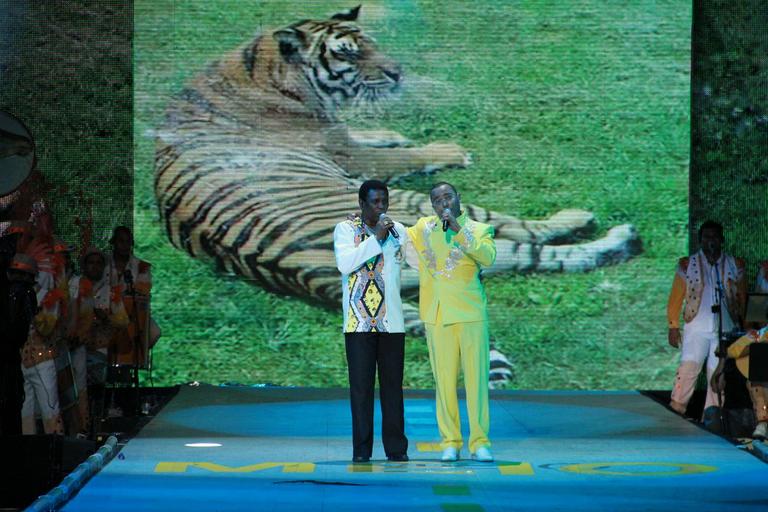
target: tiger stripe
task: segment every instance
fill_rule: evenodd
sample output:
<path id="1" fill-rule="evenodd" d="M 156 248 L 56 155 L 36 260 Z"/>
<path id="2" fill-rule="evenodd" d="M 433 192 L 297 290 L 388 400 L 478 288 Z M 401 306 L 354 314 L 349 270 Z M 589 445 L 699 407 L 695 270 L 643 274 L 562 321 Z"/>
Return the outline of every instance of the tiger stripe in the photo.
<path id="1" fill-rule="evenodd" d="M 357 188 L 371 170 L 352 168 L 359 147 L 336 114 L 343 104 L 366 109 L 399 88 L 403 75 L 399 65 L 382 55 L 354 22 L 358 9 L 326 20 L 305 20 L 260 35 L 211 64 L 177 94 L 168 107 L 164 125 L 157 130 L 154 186 L 160 216 L 171 244 L 194 257 L 210 258 L 219 270 L 236 274 L 267 290 L 295 296 L 327 306 L 340 303 L 342 293 L 332 247 L 333 228 L 357 206 Z M 594 230 L 594 217 L 586 212 L 568 209 L 545 221 L 525 221 L 465 203 L 470 217 L 494 226 L 502 254 L 492 271 L 569 270 L 588 270 L 607 261 L 629 257 L 620 239 L 612 246 L 599 243 L 553 246 L 547 242 L 563 242 Z M 370 151 L 371 159 L 384 154 L 388 165 L 407 167 L 408 172 L 437 168 L 443 151 L 457 151 L 454 144 L 407 148 L 395 146 Z M 420 218 L 434 213 L 428 196 L 419 192 L 390 189 L 390 216 L 409 226 Z M 466 166 L 464 152 L 444 161 Z M 416 286 L 417 279 L 404 279 L 404 290 Z M 371 160 L 369 169 L 387 171 Z"/>

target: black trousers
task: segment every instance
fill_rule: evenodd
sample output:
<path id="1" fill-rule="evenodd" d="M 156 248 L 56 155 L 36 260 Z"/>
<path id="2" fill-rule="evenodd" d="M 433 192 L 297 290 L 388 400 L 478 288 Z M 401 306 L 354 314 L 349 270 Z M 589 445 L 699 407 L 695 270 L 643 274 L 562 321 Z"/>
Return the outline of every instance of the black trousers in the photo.
<path id="1" fill-rule="evenodd" d="M 408 442 L 404 432 L 404 416 L 402 384 L 404 361 L 404 333 L 386 333 L 362 332 L 360 333 L 345 333 L 346 354 L 348 365 L 353 434 L 353 456 L 368 457 L 372 455 L 375 375 L 378 366 L 379 390 L 382 417 L 382 440 L 387 457 L 407 454 Z"/>

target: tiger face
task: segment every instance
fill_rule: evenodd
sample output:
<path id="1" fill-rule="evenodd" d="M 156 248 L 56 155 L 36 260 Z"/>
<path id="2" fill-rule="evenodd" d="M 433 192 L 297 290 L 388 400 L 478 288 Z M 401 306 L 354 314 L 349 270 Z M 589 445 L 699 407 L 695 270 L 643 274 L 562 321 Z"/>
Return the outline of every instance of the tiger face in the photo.
<path id="1" fill-rule="evenodd" d="M 360 5 L 350 11 L 332 16 L 329 20 L 320 21 L 304 20 L 274 32 L 272 37 L 278 42 L 280 55 L 286 64 L 299 67 L 314 95 L 326 109 L 326 113 L 331 114 L 346 104 L 374 103 L 399 89 L 403 76 L 401 67 L 395 62 L 379 52 L 373 39 L 365 34 L 355 22 L 360 10 Z"/>

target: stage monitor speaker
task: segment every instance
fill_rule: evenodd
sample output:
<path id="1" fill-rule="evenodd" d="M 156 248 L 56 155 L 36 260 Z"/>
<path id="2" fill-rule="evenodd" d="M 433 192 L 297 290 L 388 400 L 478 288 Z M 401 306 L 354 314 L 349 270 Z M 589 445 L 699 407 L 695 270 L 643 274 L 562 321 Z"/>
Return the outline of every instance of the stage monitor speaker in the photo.
<path id="1" fill-rule="evenodd" d="M 768 343 L 752 343 L 749 347 L 749 380 L 752 382 L 768 382 Z"/>

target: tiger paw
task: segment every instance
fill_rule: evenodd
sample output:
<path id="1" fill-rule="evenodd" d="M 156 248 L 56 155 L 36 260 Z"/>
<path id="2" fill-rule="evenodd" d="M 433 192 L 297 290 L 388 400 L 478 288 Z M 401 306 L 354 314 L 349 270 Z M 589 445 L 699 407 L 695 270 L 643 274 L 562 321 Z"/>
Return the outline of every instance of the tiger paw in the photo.
<path id="1" fill-rule="evenodd" d="M 405 321 L 405 330 L 409 335 L 414 336 L 422 336 L 422 337 L 426 335 L 425 327 L 423 323 L 420 320 L 416 321 Z"/>
<path id="2" fill-rule="evenodd" d="M 472 159 L 471 154 L 459 145 L 451 143 L 431 143 L 421 148 L 425 161 L 424 172 L 431 173 L 442 169 L 454 167 L 466 167 L 472 164 Z"/>
<path id="3" fill-rule="evenodd" d="M 404 323 L 405 331 L 411 335 L 416 336 L 425 336 L 426 333 L 424 324 L 418 316 L 418 309 L 415 310 L 415 315 L 412 314 L 404 308 Z M 404 303 L 403 306 L 407 306 Z"/>
<path id="4" fill-rule="evenodd" d="M 399 133 L 388 130 L 382 130 L 354 131 L 350 130 L 349 137 L 353 142 L 362 146 L 383 148 L 400 147 L 405 147 L 410 145 L 411 141 Z"/>

